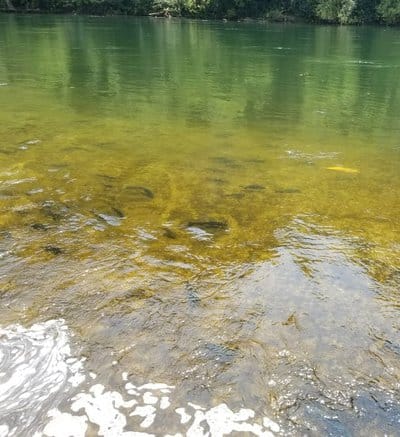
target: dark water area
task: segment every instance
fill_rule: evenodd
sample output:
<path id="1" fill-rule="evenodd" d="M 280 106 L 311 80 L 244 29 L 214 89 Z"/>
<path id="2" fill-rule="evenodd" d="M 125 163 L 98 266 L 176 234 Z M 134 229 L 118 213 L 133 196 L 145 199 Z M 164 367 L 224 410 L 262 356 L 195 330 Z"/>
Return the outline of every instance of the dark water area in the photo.
<path id="1" fill-rule="evenodd" d="M 271 435 L 400 436 L 400 30 L 395 28 L 318 26 L 145 19 L 117 17 L 24 16 L 0 15 L 0 436 L 173 436 Z"/>

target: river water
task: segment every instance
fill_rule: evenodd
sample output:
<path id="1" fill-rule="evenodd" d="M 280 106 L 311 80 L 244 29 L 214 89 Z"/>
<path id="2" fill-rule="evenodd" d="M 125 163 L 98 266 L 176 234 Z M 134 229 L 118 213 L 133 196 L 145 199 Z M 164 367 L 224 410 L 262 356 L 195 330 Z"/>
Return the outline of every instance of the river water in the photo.
<path id="1" fill-rule="evenodd" d="M 117 17 L 22 16 L 1 15 L 0 28 L 0 436 L 129 436 L 316 435 L 349 436 L 400 435 L 400 32 L 397 28 L 341 27 L 141 19 Z"/>

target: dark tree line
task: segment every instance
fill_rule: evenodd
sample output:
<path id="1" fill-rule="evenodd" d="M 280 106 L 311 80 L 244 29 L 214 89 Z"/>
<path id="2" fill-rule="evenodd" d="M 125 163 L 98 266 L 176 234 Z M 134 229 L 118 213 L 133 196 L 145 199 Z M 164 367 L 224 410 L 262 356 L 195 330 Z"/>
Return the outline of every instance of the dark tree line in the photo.
<path id="1" fill-rule="evenodd" d="M 166 16 L 180 16 L 200 18 L 210 18 L 235 20 L 247 18 L 255 18 L 268 19 L 276 21 L 288 21 L 296 19 L 318 22 L 347 24 L 370 23 L 400 24 L 400 0 L 0 0 L 0 6 L 3 10 L 81 13 L 98 14 L 120 14 Z"/>

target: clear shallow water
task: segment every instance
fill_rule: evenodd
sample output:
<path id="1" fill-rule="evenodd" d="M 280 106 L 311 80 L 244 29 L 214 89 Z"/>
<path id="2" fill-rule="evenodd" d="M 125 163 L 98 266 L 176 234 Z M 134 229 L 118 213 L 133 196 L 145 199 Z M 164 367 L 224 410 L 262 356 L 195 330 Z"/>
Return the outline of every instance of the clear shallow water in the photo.
<path id="1" fill-rule="evenodd" d="M 359 435 L 399 435 L 400 405 L 399 389 L 400 183 L 400 34 L 397 29 L 290 26 L 114 18 L 0 16 L 0 297 L 1 313 L 0 362 L 0 434 L 31 435 L 35 432 L 59 435 L 69 426 L 73 435 L 120 435 L 124 432 L 201 435 L 210 428 L 213 436 L 235 429 L 241 435 L 248 433 Z M 24 422 L 16 421 L 15 411 L 23 411 Z M 129 415 L 140 405 L 143 416 Z M 114 408 L 118 411 L 110 418 L 104 413 Z"/>

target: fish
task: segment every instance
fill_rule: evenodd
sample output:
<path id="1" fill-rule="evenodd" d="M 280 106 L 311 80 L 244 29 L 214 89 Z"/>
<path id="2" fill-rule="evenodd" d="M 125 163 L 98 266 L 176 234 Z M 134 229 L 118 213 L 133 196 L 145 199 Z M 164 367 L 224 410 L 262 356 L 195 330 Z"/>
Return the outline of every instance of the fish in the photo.
<path id="1" fill-rule="evenodd" d="M 258 191 L 265 190 L 265 187 L 261 185 L 257 184 L 250 184 L 252 185 L 243 186 L 244 190 L 251 191 Z"/>
<path id="2" fill-rule="evenodd" d="M 236 199 L 240 199 L 244 197 L 244 193 L 228 193 L 230 194 L 225 194 L 225 197 Z"/>
<path id="3" fill-rule="evenodd" d="M 206 231 L 226 230 L 228 227 L 227 223 L 221 221 L 211 220 L 209 221 L 192 221 L 187 223 L 187 227 L 190 228 L 196 227 Z"/>
<path id="4" fill-rule="evenodd" d="M 47 226 L 41 223 L 33 223 L 32 225 L 31 223 L 31 228 L 36 230 L 40 230 L 45 231 L 49 228 Z"/>
<path id="5" fill-rule="evenodd" d="M 170 239 L 175 239 L 177 238 L 177 234 L 172 230 L 169 228 L 164 228 L 164 236 Z"/>
<path id="6" fill-rule="evenodd" d="M 59 255 L 63 253 L 64 253 L 63 249 L 57 246 L 47 245 L 49 246 L 44 247 L 44 249 L 45 251 L 50 253 L 54 255 Z"/>
<path id="7" fill-rule="evenodd" d="M 111 207 L 111 210 L 115 213 L 117 217 L 121 218 L 125 218 L 125 215 L 122 210 L 119 209 L 115 207 Z"/>
<path id="8" fill-rule="evenodd" d="M 144 198 L 153 199 L 154 197 L 154 193 L 148 188 L 141 186 L 128 186 L 123 189 L 127 192 L 132 196 L 133 196 L 139 199 L 140 198 Z"/>
<path id="9" fill-rule="evenodd" d="M 339 172 L 351 174 L 358 174 L 360 170 L 356 169 L 347 167 L 339 166 L 333 166 L 331 167 L 326 167 L 326 169 Z"/>
<path id="10" fill-rule="evenodd" d="M 279 189 L 275 190 L 276 193 L 283 194 L 292 194 L 301 193 L 301 191 L 299 189 L 295 188 L 281 188 L 283 189 Z"/>

